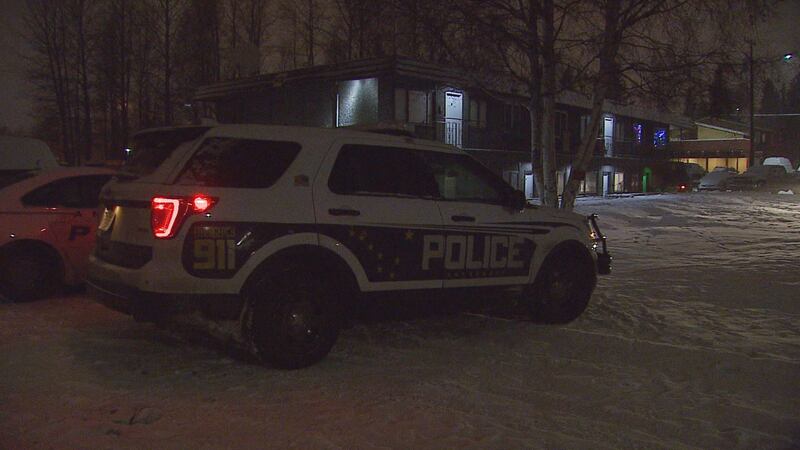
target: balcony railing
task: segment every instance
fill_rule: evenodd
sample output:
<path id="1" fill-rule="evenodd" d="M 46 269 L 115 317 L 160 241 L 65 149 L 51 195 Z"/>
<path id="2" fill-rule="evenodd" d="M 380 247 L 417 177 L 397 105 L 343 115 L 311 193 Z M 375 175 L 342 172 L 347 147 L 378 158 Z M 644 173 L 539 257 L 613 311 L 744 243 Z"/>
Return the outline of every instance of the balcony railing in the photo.
<path id="1" fill-rule="evenodd" d="M 461 120 L 450 119 L 443 122 L 437 122 L 437 136 L 439 140 L 445 143 L 459 147 L 462 147 L 463 130 Z"/>

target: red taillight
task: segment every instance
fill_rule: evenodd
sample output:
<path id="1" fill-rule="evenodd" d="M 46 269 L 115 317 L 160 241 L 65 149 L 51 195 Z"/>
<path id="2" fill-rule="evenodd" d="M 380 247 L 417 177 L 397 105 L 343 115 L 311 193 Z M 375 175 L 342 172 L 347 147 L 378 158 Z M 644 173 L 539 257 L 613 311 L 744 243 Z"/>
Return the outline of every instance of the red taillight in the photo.
<path id="1" fill-rule="evenodd" d="M 171 238 L 176 234 L 188 213 L 204 213 L 210 210 L 216 202 L 215 198 L 207 196 L 203 194 L 198 194 L 192 197 L 154 197 L 151 201 L 151 226 L 153 234 L 156 238 L 166 239 Z"/>
<path id="2" fill-rule="evenodd" d="M 214 199 L 210 197 L 206 196 L 202 194 L 198 194 L 193 197 L 191 202 L 192 206 L 193 213 L 201 213 L 205 212 L 211 208 L 214 203 Z"/>
<path id="3" fill-rule="evenodd" d="M 154 197 L 151 202 L 151 226 L 154 236 L 158 238 L 168 238 L 173 236 L 177 227 L 175 226 L 178 221 L 178 217 L 181 212 L 181 200 L 176 198 Z"/>

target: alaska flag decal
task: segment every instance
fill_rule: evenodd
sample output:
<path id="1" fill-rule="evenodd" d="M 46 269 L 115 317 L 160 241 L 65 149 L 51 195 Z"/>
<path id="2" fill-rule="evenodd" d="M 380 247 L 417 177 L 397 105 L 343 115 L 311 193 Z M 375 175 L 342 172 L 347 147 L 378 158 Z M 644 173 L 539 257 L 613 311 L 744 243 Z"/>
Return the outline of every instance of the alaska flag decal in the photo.
<path id="1" fill-rule="evenodd" d="M 481 225 L 457 225 L 444 227 L 439 225 L 367 224 L 354 225 L 254 223 L 238 222 L 199 222 L 192 225 L 183 246 L 182 263 L 186 271 L 197 278 L 232 278 L 254 253 L 268 242 L 286 235 L 304 232 L 318 232 L 339 242 L 357 257 L 370 282 L 484 278 L 527 276 L 536 247 L 535 236 L 549 233 L 552 228 L 563 224 L 537 222 L 525 223 L 501 223 Z"/>

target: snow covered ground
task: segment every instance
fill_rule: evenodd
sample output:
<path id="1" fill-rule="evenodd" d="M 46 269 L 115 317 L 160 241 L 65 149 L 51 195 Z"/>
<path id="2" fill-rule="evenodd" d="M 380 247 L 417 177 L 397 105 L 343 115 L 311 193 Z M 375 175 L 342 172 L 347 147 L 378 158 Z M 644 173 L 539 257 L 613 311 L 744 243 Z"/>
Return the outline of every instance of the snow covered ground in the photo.
<path id="1" fill-rule="evenodd" d="M 723 193 L 654 196 L 579 202 L 579 212 L 598 212 L 615 258 L 614 274 L 601 280 L 587 312 L 573 324 L 557 327 L 470 313 L 365 324 L 344 331 L 330 356 L 318 366 L 296 372 L 275 371 L 235 360 L 213 349 L 110 311 L 79 295 L 26 304 L 0 305 L 0 448 L 371 448 L 791 448 L 800 446 L 800 195 L 740 194 Z"/>

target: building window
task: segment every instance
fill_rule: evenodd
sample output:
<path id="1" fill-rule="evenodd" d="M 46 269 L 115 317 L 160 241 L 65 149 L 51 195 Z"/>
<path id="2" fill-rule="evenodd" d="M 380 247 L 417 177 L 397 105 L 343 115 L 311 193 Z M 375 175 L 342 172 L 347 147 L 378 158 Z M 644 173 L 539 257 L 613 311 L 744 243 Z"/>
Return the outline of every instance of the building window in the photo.
<path id="1" fill-rule="evenodd" d="M 567 131 L 567 113 L 562 111 L 555 111 L 555 146 L 558 151 L 562 151 L 569 150 L 564 148 L 564 137 Z"/>
<path id="2" fill-rule="evenodd" d="M 617 172 L 615 173 L 614 174 L 614 192 L 620 193 L 624 192 L 624 173 L 622 172 Z"/>
<path id="3" fill-rule="evenodd" d="M 481 128 L 484 128 L 486 125 L 486 116 L 487 106 L 485 101 L 472 99 L 470 102 L 469 115 L 470 121 L 470 125 Z"/>
<path id="4" fill-rule="evenodd" d="M 667 130 L 663 128 L 656 128 L 654 132 L 653 139 L 653 144 L 655 148 L 662 149 L 666 147 L 667 143 Z"/>
<path id="5" fill-rule="evenodd" d="M 407 93 L 406 89 L 398 88 L 395 91 L 395 119 L 400 122 L 408 122 L 407 111 Z"/>
<path id="6" fill-rule="evenodd" d="M 409 106 L 408 111 L 408 123 L 429 123 L 428 94 L 422 91 L 412 91 L 408 91 L 408 102 Z"/>
<path id="7" fill-rule="evenodd" d="M 632 127 L 633 133 L 633 139 L 636 144 L 641 144 L 642 142 L 642 138 L 643 128 L 641 123 L 634 123 Z"/>
<path id="8" fill-rule="evenodd" d="M 367 79 L 351 80 L 339 83 L 337 88 L 336 126 L 346 126 L 360 124 L 378 123 L 378 78 Z"/>

